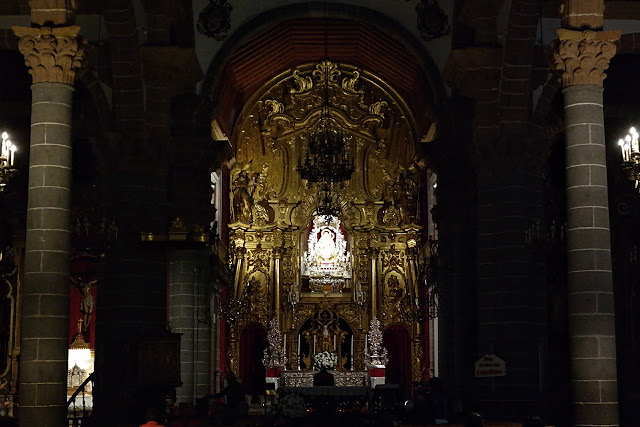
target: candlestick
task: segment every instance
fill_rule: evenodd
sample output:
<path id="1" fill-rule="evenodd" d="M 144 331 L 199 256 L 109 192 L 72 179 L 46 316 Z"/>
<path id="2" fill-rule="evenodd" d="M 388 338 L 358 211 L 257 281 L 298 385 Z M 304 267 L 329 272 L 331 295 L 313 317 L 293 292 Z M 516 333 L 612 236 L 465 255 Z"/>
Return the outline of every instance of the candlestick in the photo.
<path id="1" fill-rule="evenodd" d="M 351 361 L 351 370 L 354 370 L 354 337 L 355 336 L 351 335 L 351 343 L 350 347 Z"/>
<path id="2" fill-rule="evenodd" d="M 369 334 L 365 334 L 364 351 L 365 354 L 369 353 L 368 352 L 368 339 L 367 335 Z"/>

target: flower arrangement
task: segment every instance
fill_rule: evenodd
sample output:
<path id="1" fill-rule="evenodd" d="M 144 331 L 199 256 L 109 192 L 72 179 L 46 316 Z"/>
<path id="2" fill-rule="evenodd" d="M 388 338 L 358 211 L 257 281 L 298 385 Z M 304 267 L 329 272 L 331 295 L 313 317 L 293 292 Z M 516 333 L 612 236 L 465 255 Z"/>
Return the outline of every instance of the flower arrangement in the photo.
<path id="1" fill-rule="evenodd" d="M 303 397 L 298 394 L 293 393 L 285 395 L 279 400 L 277 409 L 279 413 L 286 417 L 291 418 L 298 418 L 304 416 L 306 413 L 306 406 Z"/>
<path id="2" fill-rule="evenodd" d="M 338 359 L 336 354 L 332 352 L 324 351 L 320 353 L 317 353 L 314 357 L 314 367 L 318 369 L 334 369 Z"/>

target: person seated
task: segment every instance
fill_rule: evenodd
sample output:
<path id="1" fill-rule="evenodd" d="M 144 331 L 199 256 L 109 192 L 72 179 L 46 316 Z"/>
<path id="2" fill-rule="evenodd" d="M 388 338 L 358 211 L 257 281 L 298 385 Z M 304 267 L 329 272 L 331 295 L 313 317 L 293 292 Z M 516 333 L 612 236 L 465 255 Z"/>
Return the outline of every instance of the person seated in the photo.
<path id="1" fill-rule="evenodd" d="M 245 396 L 245 390 L 242 384 L 237 379 L 234 373 L 228 370 L 225 374 L 227 385 L 221 392 L 208 396 L 215 399 L 226 397 L 226 404 L 224 408 L 219 408 L 219 412 L 223 419 L 223 424 L 227 425 L 238 419 L 245 417 L 248 412 L 249 406 L 246 401 Z"/>
<path id="2" fill-rule="evenodd" d="M 333 375 L 325 369 L 321 369 L 318 373 L 314 374 L 313 381 L 313 386 L 334 386 L 335 384 Z"/>

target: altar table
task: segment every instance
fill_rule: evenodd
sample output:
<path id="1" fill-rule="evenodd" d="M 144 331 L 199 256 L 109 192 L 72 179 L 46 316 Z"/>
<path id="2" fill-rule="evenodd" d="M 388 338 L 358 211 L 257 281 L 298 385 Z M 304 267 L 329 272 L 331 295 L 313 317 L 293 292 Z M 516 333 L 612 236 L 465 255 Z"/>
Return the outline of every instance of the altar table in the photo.
<path id="1" fill-rule="evenodd" d="M 367 371 L 357 371 L 330 371 L 334 378 L 335 387 L 370 387 L 369 372 Z M 290 370 L 281 372 L 282 387 L 313 387 L 313 376 L 319 371 L 307 370 Z"/>

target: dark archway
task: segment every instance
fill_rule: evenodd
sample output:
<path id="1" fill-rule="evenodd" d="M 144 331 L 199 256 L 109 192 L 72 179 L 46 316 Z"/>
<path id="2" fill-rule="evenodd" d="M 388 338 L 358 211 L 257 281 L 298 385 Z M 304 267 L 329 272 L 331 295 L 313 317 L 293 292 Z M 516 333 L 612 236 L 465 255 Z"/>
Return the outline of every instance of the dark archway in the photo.
<path id="1" fill-rule="evenodd" d="M 246 327 L 242 332 L 240 336 L 240 345 L 239 376 L 247 394 L 264 394 L 265 390 L 265 381 L 266 371 L 262 362 L 263 352 L 268 343 L 266 330 L 261 325 L 253 324 Z"/>
<path id="2" fill-rule="evenodd" d="M 237 30 L 213 60 L 204 81 L 203 95 L 212 99 L 215 105 L 215 115 L 222 130 L 229 136 L 241 107 L 253 93 L 273 76 L 302 63 L 316 61 L 326 56 L 335 62 L 345 62 L 370 70 L 393 86 L 410 106 L 418 124 L 420 135 L 424 134 L 443 112 L 442 103 L 446 95 L 438 68 L 418 41 L 397 23 L 379 12 L 360 7 L 344 5 L 319 9 L 312 5 L 299 5 L 275 9 L 260 15 Z"/>
<path id="3" fill-rule="evenodd" d="M 386 329 L 383 334 L 383 345 L 388 351 L 389 362 L 386 367 L 386 384 L 399 384 L 404 394 L 404 398 L 408 398 L 410 394 L 411 368 L 411 341 L 410 334 L 405 327 L 398 325 L 393 325 Z"/>

